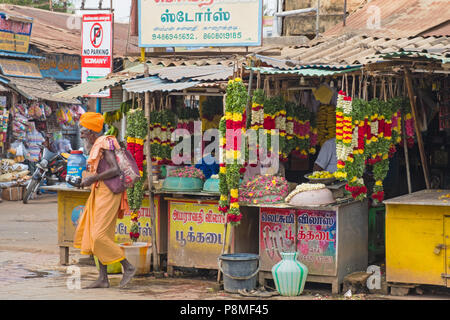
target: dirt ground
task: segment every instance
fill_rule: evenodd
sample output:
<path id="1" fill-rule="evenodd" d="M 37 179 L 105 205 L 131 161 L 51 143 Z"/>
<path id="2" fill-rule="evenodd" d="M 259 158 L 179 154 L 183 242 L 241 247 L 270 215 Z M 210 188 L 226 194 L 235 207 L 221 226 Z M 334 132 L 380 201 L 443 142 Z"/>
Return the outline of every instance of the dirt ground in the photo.
<path id="1" fill-rule="evenodd" d="M 3 201 L 0 206 L 0 299 L 5 300 L 25 299 L 30 300 L 150 300 L 244 300 L 248 299 L 271 300 L 389 300 L 397 299 L 418 300 L 450 299 L 450 292 L 437 288 L 424 288 L 405 297 L 401 297 L 382 294 L 354 294 L 350 297 L 345 297 L 344 293 L 337 295 L 331 295 L 331 286 L 307 283 L 303 295 L 296 297 L 282 297 L 277 294 L 272 284 L 250 296 L 228 293 L 223 290 L 223 285 L 217 284 L 217 270 L 177 269 L 173 278 L 164 273 L 151 273 L 147 276 L 135 277 L 127 288 L 121 290 L 118 286 L 122 274 L 109 275 L 110 289 L 80 289 L 96 278 L 98 274 L 95 266 L 75 249 L 70 249 L 69 266 L 59 265 L 59 248 L 57 244 L 57 200 L 55 194 L 45 194 L 25 205 L 20 202 Z"/>

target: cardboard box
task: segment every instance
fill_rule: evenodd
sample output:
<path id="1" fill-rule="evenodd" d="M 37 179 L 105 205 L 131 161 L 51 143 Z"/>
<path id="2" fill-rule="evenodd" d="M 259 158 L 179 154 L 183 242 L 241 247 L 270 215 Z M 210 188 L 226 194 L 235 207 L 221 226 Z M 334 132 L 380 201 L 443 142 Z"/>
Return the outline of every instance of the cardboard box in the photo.
<path id="1" fill-rule="evenodd" d="M 23 200 L 24 191 L 24 187 L 10 187 L 2 190 L 2 198 L 3 200 L 12 201 L 19 201 Z"/>

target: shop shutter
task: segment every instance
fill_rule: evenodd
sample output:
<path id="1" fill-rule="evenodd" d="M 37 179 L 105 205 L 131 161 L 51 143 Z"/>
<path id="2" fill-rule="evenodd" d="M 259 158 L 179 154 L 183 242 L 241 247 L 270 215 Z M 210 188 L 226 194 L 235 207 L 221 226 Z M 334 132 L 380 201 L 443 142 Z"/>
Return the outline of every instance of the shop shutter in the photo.
<path id="1" fill-rule="evenodd" d="M 101 98 L 101 111 L 102 113 L 112 111 L 119 109 L 122 102 L 122 90 L 121 88 L 119 89 L 112 89 L 111 92 L 111 98 Z"/>

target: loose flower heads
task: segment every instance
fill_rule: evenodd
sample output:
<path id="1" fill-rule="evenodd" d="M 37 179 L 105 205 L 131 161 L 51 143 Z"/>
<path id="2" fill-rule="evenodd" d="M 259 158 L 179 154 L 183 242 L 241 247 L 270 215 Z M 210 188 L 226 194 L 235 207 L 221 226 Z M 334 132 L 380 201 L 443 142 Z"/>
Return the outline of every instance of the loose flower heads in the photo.
<path id="1" fill-rule="evenodd" d="M 169 173 L 169 177 L 191 178 L 198 178 L 203 180 L 206 178 L 205 177 L 202 171 L 194 167 L 182 167 L 174 170 Z"/>
<path id="2" fill-rule="evenodd" d="M 245 184 L 241 185 L 239 193 L 239 202 L 246 202 L 254 204 L 264 203 L 269 204 L 281 203 L 288 193 L 289 188 L 288 183 L 285 178 L 277 176 L 265 175 L 258 175 L 254 180 L 249 181 Z"/>

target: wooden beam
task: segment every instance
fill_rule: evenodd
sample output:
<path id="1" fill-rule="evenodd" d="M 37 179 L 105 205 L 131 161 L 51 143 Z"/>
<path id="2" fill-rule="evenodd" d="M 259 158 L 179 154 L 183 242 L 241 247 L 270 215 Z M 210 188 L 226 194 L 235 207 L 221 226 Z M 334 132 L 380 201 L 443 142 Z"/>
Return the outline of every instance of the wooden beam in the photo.
<path id="1" fill-rule="evenodd" d="M 416 104 L 414 92 L 412 83 L 411 76 L 409 69 L 405 68 L 405 76 L 406 84 L 410 101 L 412 113 L 414 120 L 414 124 L 416 132 L 418 143 L 421 161 L 425 180 L 426 188 L 430 190 L 430 186 L 428 166 L 425 152 L 423 143 L 422 136 L 418 123 Z"/>

